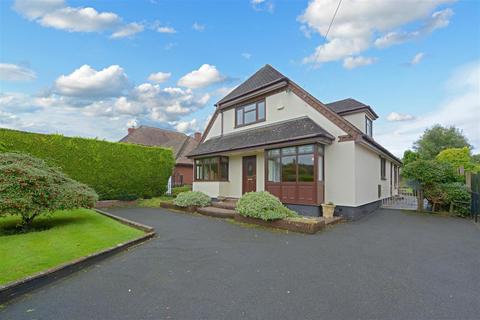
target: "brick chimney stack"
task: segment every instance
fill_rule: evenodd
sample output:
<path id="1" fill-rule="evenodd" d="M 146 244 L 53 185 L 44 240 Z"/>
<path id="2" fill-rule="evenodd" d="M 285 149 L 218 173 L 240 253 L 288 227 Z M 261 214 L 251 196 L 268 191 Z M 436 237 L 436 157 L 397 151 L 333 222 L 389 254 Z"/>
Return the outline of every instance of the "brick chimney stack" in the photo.
<path id="1" fill-rule="evenodd" d="M 195 132 L 194 134 L 194 138 L 196 141 L 200 141 L 202 137 L 202 133 L 200 132 Z"/>
<path id="2" fill-rule="evenodd" d="M 136 129 L 135 127 L 132 127 L 128 128 L 128 134 L 132 134 Z"/>

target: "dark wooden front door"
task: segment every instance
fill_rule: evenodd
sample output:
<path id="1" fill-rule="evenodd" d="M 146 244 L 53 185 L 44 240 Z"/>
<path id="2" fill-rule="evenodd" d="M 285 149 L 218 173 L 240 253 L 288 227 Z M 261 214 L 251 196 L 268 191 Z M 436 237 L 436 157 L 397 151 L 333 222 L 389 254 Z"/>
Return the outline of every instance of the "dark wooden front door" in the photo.
<path id="1" fill-rule="evenodd" d="M 247 157 L 243 157 L 243 193 L 256 191 L 256 156 L 249 156 Z"/>

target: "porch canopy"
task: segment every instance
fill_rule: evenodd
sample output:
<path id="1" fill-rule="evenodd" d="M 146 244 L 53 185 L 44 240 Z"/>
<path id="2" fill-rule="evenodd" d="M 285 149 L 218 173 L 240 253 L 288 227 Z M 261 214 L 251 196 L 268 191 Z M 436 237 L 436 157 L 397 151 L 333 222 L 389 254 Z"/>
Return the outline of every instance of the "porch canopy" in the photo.
<path id="1" fill-rule="evenodd" d="M 261 148 L 268 149 L 278 147 L 284 145 L 298 144 L 298 142 L 331 144 L 335 137 L 317 124 L 308 117 L 303 117 L 291 120 L 279 122 L 269 125 L 245 130 L 220 136 L 214 137 L 205 141 L 189 154 L 188 157 L 196 158 L 210 155 L 223 154 L 227 152 Z"/>

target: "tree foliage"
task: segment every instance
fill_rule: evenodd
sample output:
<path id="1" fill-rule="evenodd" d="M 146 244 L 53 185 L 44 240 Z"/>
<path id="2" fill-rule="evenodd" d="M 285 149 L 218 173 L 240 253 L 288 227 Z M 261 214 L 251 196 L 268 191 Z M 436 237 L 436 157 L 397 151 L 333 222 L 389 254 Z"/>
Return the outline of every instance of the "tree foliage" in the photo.
<path id="1" fill-rule="evenodd" d="M 402 176 L 408 179 L 414 180 L 424 187 L 433 184 L 440 183 L 455 182 L 458 178 L 456 174 L 455 170 L 451 164 L 447 163 L 443 163 L 433 160 L 421 160 L 414 161 L 404 166 L 402 170 Z"/>
<path id="2" fill-rule="evenodd" d="M 56 168 L 48 166 L 44 161 L 24 154 L 14 153 L 0 153 L 0 216 L 9 215 L 17 215 L 21 217 L 23 226 L 29 226 L 35 217 L 58 210 L 72 209 L 82 207 L 93 207 L 98 197 L 94 190 L 83 184 L 71 179 Z"/>
<path id="3" fill-rule="evenodd" d="M 463 135 L 462 131 L 453 126 L 447 127 L 443 127 L 438 124 L 426 130 L 423 134 L 414 144 L 414 149 L 422 159 L 430 160 L 435 158 L 441 151 L 450 148 L 461 148 L 466 147 L 471 149 L 471 146 L 468 142 L 467 138 Z"/>
<path id="4" fill-rule="evenodd" d="M 29 133 L 4 129 L 0 129 L 0 140 L 8 151 L 15 151 L 27 153 L 44 160 L 50 165 L 58 167 L 70 177 L 95 189 L 101 199 L 111 199 L 130 200 L 138 198 L 145 198 L 162 195 L 166 190 L 168 178 L 171 174 L 174 163 L 173 153 L 169 148 L 151 147 L 122 143 L 115 143 L 93 139 L 63 137 L 62 135 L 50 135 Z"/>
<path id="5" fill-rule="evenodd" d="M 419 157 L 418 153 L 414 151 L 410 150 L 406 150 L 404 153 L 402 161 L 403 163 L 403 165 L 407 165 L 407 164 L 417 160 Z"/>
<path id="6" fill-rule="evenodd" d="M 473 171 L 476 167 L 471 156 L 470 148 L 466 147 L 461 148 L 452 148 L 446 149 L 442 151 L 436 156 L 436 160 L 440 162 L 447 163 L 451 164 L 455 169 L 462 167 L 467 171 Z"/>

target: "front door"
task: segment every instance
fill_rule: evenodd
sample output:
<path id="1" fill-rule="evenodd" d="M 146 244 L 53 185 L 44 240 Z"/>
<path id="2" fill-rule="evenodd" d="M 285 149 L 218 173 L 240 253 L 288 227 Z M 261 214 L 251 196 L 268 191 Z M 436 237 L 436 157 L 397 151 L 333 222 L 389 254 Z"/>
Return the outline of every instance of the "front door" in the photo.
<path id="1" fill-rule="evenodd" d="M 256 191 L 256 156 L 249 156 L 247 157 L 243 157 L 243 193 Z"/>

